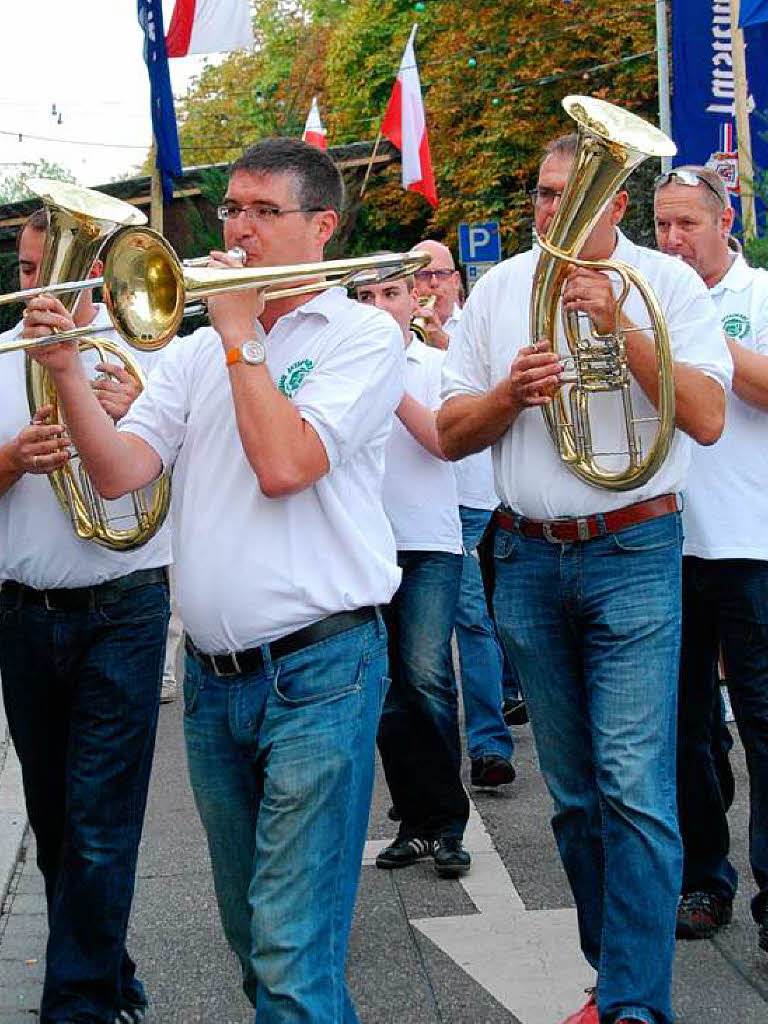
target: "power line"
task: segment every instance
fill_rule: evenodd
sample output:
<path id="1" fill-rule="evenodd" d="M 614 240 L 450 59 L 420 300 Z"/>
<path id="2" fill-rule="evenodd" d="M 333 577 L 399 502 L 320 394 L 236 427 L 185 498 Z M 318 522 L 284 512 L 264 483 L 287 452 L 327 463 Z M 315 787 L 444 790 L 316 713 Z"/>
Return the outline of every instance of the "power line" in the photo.
<path id="1" fill-rule="evenodd" d="M 476 87 L 475 92 L 491 92 L 512 95 L 527 89 L 551 84 L 568 78 L 589 75 L 614 67 L 645 59 L 656 54 L 655 48 L 587 67 L 555 73 L 535 80 L 507 87 Z M 138 144 L 113 143 L 85 141 L 27 134 L 22 131 L 0 130 L 0 135 L 18 138 L 20 142 L 24 140 L 54 142 L 67 145 L 76 145 L 85 147 L 148 151 L 149 147 L 148 143 Z M 190 144 L 179 146 L 185 152 L 200 151 L 219 152 L 234 148 L 241 144 L 239 140 L 216 145 Z M 355 119 L 347 124 L 368 124 L 380 120 L 380 114 L 371 117 Z"/>

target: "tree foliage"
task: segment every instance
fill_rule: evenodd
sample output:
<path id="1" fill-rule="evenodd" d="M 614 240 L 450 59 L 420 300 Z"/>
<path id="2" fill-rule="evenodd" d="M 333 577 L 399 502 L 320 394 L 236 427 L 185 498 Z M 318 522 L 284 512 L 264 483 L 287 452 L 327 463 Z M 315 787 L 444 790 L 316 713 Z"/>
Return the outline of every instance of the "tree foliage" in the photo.
<path id="1" fill-rule="evenodd" d="M 34 177 L 41 177 L 52 178 L 64 182 L 75 183 L 76 179 L 68 169 L 57 163 L 42 158 L 38 161 L 27 165 L 18 171 L 0 178 L 0 203 L 10 203 L 31 198 L 32 194 L 27 187 L 27 179 Z"/>
<path id="2" fill-rule="evenodd" d="M 253 0 L 256 47 L 249 53 L 236 53 L 205 69 L 180 104 L 180 133 L 185 166 L 231 160 L 249 142 L 273 134 L 300 135 L 313 95 L 318 95 L 331 144 L 375 139 L 411 25 L 419 20 L 416 48 L 440 203 L 434 213 L 421 197 L 401 190 L 399 164 L 373 176 L 357 213 L 351 248 L 356 251 L 406 247 L 427 234 L 453 242 L 459 221 L 499 219 L 506 255 L 528 245 L 532 215 L 525 196 L 534 181 L 542 141 L 571 128 L 559 102 L 568 93 L 581 92 L 605 98 L 655 121 L 656 71 L 654 48 L 654 5 L 652 0 L 627 0 L 622 4 L 593 0 L 496 0 L 438 0 L 417 4 L 400 0 Z M 359 197 L 359 177 L 350 196 L 353 206 Z"/>

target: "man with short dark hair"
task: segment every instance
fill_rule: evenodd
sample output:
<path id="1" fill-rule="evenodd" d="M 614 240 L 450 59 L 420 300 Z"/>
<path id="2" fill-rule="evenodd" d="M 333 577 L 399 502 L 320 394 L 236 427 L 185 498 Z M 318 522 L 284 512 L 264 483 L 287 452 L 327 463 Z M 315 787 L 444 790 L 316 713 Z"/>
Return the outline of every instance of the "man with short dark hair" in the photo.
<path id="1" fill-rule="evenodd" d="M 655 221 L 659 249 L 691 266 L 705 282 L 716 305 L 734 365 L 733 391 L 727 397 L 726 423 L 721 440 L 712 449 L 693 448 L 683 511 L 683 621 L 678 720 L 678 802 L 684 853 L 682 895 L 677 918 L 677 938 L 707 939 L 730 921 L 738 874 L 730 860 L 726 799 L 711 752 L 713 735 L 721 727 L 711 711 L 719 706 L 717 659 L 722 648 L 731 703 L 744 747 L 750 782 L 749 858 L 757 889 L 751 905 L 760 947 L 768 952 L 768 489 L 768 272 L 752 268 L 728 244 L 735 214 L 721 178 L 713 169 L 689 164 L 658 177 L 655 184 Z"/>
<path id="2" fill-rule="evenodd" d="M 357 1021 L 345 980 L 345 963 L 373 784 L 376 729 L 386 689 L 386 632 L 377 606 L 388 603 L 399 582 L 394 540 L 381 503 L 384 450 L 405 378 L 402 340 L 391 316 L 353 301 L 339 288 L 324 289 L 319 280 L 317 292 L 279 298 L 266 304 L 258 288 L 225 293 L 207 300 L 212 324 L 168 349 L 118 432 L 92 401 L 65 346 L 38 354 L 55 376 L 70 430 L 98 490 L 119 495 L 174 465 L 174 552 L 180 611 L 187 635 L 184 722 L 191 782 L 208 841 L 224 932 L 242 964 L 244 986 L 260 1024 Z M 249 268 L 320 262 L 338 223 L 343 193 L 340 174 L 328 155 L 298 140 L 276 139 L 259 142 L 234 163 L 220 211 L 226 248 L 242 247 Z M 49 304 L 38 301 L 28 318 L 43 329 L 50 324 Z M 224 251 L 212 256 L 218 268 L 236 264 Z"/>
<path id="3" fill-rule="evenodd" d="M 0 672 L 10 732 L 21 763 L 27 812 L 37 845 L 37 861 L 45 883 L 49 931 L 40 1015 L 41 1024 L 79 1021 L 106 1024 L 143 1021 L 147 998 L 125 944 L 155 739 L 168 609 L 167 565 L 170 561 L 170 529 L 166 526 L 137 551 L 113 551 L 75 535 L 70 518 L 57 500 L 47 475 L 69 463 L 72 450 L 62 424 L 51 422 L 51 406 L 39 408 L 30 422 L 25 383 L 25 354 L 20 350 L 0 356 Z M 120 420 L 140 389 L 118 361 L 103 364 L 92 350 L 73 357 L 100 376 L 88 384 L 111 419 Z M 49 223 L 42 209 L 31 216 L 20 233 L 18 248 L 21 287 L 36 287 Z M 85 289 L 71 318 L 57 300 L 44 300 L 57 308 L 56 328 L 92 327 L 121 347 L 105 308 Z M 23 319 L 3 339 L 32 336 L 31 326 Z M 155 354 L 137 355 L 145 370 L 156 360 Z M 101 272 L 98 260 L 90 273 Z"/>
<path id="4" fill-rule="evenodd" d="M 649 281 L 671 332 L 677 426 L 666 461 L 654 476 L 631 492 L 597 488 L 569 471 L 552 442 L 541 412 L 563 381 L 562 337 L 529 340 L 529 313 L 539 247 L 503 262 L 481 278 L 469 298 L 446 359 L 438 427 L 442 448 L 453 459 L 492 444 L 497 487 L 502 502 L 494 544 L 496 622 L 522 681 L 542 770 L 554 803 L 553 829 L 576 903 L 582 951 L 598 974 L 596 991 L 567 1024 L 672 1024 L 671 975 L 681 862 L 674 780 L 676 690 L 680 623 L 680 530 L 677 495 L 685 481 L 691 439 L 710 445 L 720 435 L 731 366 L 711 300 L 699 278 L 682 263 L 633 244 L 617 230 L 628 202 L 623 189 L 604 203 L 578 255 L 586 261 L 616 259 L 636 267 Z M 653 436 L 657 380 L 655 344 L 646 332 L 647 309 L 633 287 L 620 315 L 637 430 L 645 452 Z M 615 332 L 618 285 L 607 273 L 574 266 L 563 289 L 563 308 L 579 315 L 581 334 L 603 336 Z M 540 237 L 549 234 L 572 168 L 578 138 L 566 135 L 545 149 L 535 193 L 534 221 Z M 599 469 L 615 472 L 614 453 L 623 440 L 624 412 L 621 397 L 608 395 L 591 407 L 590 424 Z"/>

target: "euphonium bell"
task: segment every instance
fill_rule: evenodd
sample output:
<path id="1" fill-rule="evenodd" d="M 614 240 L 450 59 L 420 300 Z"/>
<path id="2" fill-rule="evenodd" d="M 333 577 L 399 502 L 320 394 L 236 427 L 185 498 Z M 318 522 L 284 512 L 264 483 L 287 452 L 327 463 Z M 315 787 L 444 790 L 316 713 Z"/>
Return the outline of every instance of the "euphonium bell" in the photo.
<path id="1" fill-rule="evenodd" d="M 675 424 L 673 363 L 668 329 L 660 307 L 647 281 L 636 269 L 618 261 L 581 261 L 577 255 L 606 205 L 637 165 L 650 156 L 672 156 L 677 149 L 666 135 L 636 116 L 602 100 L 572 95 L 562 101 L 567 112 L 577 122 L 579 139 L 568 180 L 547 237 L 536 239 L 542 250 L 534 275 L 530 314 L 531 342 L 546 340 L 552 351 L 557 351 L 557 329 L 561 318 L 570 356 L 566 356 L 566 378 L 562 387 L 542 411 L 550 436 L 567 468 L 589 484 L 609 490 L 627 490 L 641 486 L 660 468 L 670 448 Z M 643 452 L 630 394 L 631 378 L 620 320 L 624 303 L 632 286 L 638 290 L 646 306 L 655 343 L 658 389 L 656 434 L 648 452 Z M 581 337 L 578 314 L 561 310 L 562 291 L 571 265 L 618 274 L 622 284 L 612 335 Z M 589 408 L 591 399 L 611 392 L 621 401 L 627 436 L 609 453 L 594 450 Z M 606 466 L 606 461 L 615 462 L 617 456 L 624 457 L 625 465 L 617 470 Z"/>

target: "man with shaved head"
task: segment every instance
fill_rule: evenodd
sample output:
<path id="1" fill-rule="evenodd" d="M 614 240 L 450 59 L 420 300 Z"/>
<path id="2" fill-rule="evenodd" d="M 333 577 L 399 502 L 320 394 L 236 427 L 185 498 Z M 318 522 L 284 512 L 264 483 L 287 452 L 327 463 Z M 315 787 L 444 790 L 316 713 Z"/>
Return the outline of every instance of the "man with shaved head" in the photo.
<path id="1" fill-rule="evenodd" d="M 727 809 L 710 749 L 718 701 L 716 663 L 722 647 L 732 706 L 745 750 L 750 782 L 750 862 L 757 889 L 751 904 L 760 947 L 768 952 L 768 533 L 768 495 L 765 487 L 768 461 L 768 273 L 751 267 L 728 244 L 735 215 L 725 186 L 714 169 L 692 165 L 675 169 L 656 178 L 654 204 L 659 249 L 684 261 L 700 275 L 715 302 L 734 364 L 733 391 L 727 395 L 725 427 L 720 443 L 708 450 L 694 445 L 683 513 L 683 622 L 678 711 L 678 803 L 684 851 L 682 894 L 677 916 L 677 938 L 706 939 L 730 922 L 738 873 L 730 861 Z"/>

